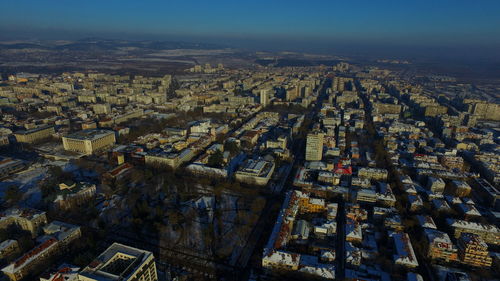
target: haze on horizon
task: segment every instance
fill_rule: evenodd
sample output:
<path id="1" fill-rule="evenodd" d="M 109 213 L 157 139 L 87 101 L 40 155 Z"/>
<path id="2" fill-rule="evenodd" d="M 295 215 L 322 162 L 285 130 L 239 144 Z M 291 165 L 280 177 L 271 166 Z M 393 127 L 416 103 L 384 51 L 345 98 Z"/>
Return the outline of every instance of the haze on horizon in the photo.
<path id="1" fill-rule="evenodd" d="M 85 37 L 96 37 L 126 39 L 181 40 L 223 44 L 227 46 L 266 50 L 287 50 L 320 52 L 324 53 L 334 51 L 355 54 L 373 54 L 403 56 L 416 56 L 423 55 L 439 57 L 486 58 L 500 59 L 499 49 L 500 45 L 500 1 L 480 1 L 449 0 L 393 1 L 384 0 L 332 1 L 315 0 L 311 1 L 279 0 L 231 1 L 227 0 L 211 1 L 194 0 L 180 1 L 145 1 L 115 0 L 99 1 L 95 0 L 63 2 L 54 0 L 3 1 L 0 13 L 0 40 L 29 39 L 79 39 Z"/>

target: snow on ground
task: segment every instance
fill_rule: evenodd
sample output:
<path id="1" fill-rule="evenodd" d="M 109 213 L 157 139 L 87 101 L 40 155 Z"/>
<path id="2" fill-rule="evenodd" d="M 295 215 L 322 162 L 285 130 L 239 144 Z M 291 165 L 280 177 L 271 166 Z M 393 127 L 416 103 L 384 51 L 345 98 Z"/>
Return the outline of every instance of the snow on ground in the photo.
<path id="1" fill-rule="evenodd" d="M 9 178 L 1 182 L 0 183 L 0 191 L 2 198 L 6 189 L 6 188 L 12 185 L 18 186 L 21 192 L 24 193 L 22 202 L 20 203 L 27 206 L 33 206 L 40 202 L 41 198 L 41 192 L 37 184 L 46 177 L 48 169 L 47 167 L 40 166 L 36 166 L 20 172 L 15 174 Z"/>
<path id="2" fill-rule="evenodd" d="M 49 166 L 59 166 L 65 171 L 75 171 L 77 167 L 65 161 L 46 161 L 42 164 L 37 163 L 30 166 L 32 167 L 15 174 L 8 178 L 0 182 L 0 198 L 2 198 L 7 187 L 14 185 L 18 187 L 23 194 L 23 198 L 20 204 L 24 206 L 35 207 L 42 200 L 41 191 L 38 185 L 41 180 L 45 179 L 48 175 Z"/>

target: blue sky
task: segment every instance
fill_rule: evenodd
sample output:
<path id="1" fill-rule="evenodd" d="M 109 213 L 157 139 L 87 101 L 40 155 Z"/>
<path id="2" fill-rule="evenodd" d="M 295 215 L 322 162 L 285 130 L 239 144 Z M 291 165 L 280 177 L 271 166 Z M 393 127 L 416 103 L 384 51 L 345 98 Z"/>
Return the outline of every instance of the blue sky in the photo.
<path id="1" fill-rule="evenodd" d="M 317 42 L 348 42 L 378 44 L 390 42 L 400 44 L 433 46 L 446 45 L 488 46 L 500 44 L 500 1 L 496 0 L 411 0 L 388 1 L 384 0 L 309 0 L 305 1 L 287 0 L 231 0 L 179 0 L 175 1 L 137 0 L 88 0 L 84 1 L 60 0 L 0 0 L 0 30 L 5 34 L 18 33 L 39 34 L 43 36 L 51 33 L 55 35 L 60 34 L 86 35 L 117 34 L 123 37 L 143 34 L 150 36 L 176 36 L 185 37 L 275 40 L 281 39 Z"/>

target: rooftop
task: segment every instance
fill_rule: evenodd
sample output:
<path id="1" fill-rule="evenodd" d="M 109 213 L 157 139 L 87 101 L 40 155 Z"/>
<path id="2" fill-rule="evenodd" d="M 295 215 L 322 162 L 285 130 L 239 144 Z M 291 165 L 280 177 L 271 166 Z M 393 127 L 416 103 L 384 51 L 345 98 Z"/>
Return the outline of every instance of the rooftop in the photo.
<path id="1" fill-rule="evenodd" d="M 101 280 L 120 280 L 132 274 L 141 264 L 145 262 L 147 258 L 153 255 L 151 252 L 135 248 L 118 243 L 114 243 L 102 253 L 84 269 L 80 274 L 86 277 Z"/>
<path id="2" fill-rule="evenodd" d="M 95 129 L 89 129 L 87 130 L 82 130 L 78 132 L 69 135 L 65 137 L 67 138 L 81 140 L 95 140 L 106 136 L 112 134 L 114 134 L 114 131 L 109 130 Z"/>

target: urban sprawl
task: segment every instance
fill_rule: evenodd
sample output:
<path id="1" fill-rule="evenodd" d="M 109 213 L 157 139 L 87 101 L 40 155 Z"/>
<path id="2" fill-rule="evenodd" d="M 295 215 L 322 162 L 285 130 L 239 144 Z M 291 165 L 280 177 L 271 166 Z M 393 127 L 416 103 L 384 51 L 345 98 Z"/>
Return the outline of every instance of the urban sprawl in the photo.
<path id="1" fill-rule="evenodd" d="M 341 62 L 333 66 L 228 68 L 221 64 L 195 66 L 176 76 L 111 75 L 97 72 L 49 74 L 18 73 L 8 75 L 0 84 L 0 186 L 2 209 L 0 213 L 0 265 L 4 280 L 84 280 L 326 280 L 426 280 L 439 281 L 496 280 L 500 275 L 500 120 L 499 87 L 464 84 L 451 77 L 434 75 L 409 78 L 398 71 Z"/>

